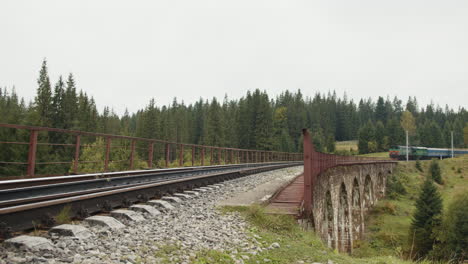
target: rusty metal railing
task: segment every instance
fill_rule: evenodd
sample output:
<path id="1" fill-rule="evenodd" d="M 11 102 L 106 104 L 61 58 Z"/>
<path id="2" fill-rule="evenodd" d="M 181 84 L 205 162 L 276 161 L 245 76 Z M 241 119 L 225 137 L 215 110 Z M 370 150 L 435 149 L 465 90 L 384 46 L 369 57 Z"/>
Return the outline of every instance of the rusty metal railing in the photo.
<path id="1" fill-rule="evenodd" d="M 303 129 L 304 169 L 304 201 L 303 205 L 304 213 L 306 217 L 310 216 L 312 209 L 312 201 L 314 185 L 318 176 L 323 172 L 332 167 L 341 166 L 375 163 L 394 163 L 397 161 L 389 160 L 383 160 L 378 158 L 370 157 L 349 156 L 345 156 L 323 153 L 316 151 L 312 143 L 311 136 L 307 129 Z"/>
<path id="2" fill-rule="evenodd" d="M 138 153 L 145 153 L 146 157 L 145 161 L 148 168 L 161 167 L 168 167 L 175 164 L 181 167 L 188 164 L 192 166 L 201 165 L 229 164 L 270 162 L 279 161 L 298 161 L 302 159 L 302 153 L 292 153 L 244 149 L 181 143 L 155 139 L 118 135 L 53 128 L 0 123 L 0 129 L 11 129 L 10 134 L 17 135 L 15 139 L 23 139 L 23 141 L 13 140 L 3 140 L 0 135 L 0 147 L 7 145 L 21 145 L 26 147 L 21 155 L 25 160 L 0 160 L 0 166 L 4 167 L 11 166 L 26 166 L 26 176 L 32 177 L 36 175 L 36 165 L 46 166 L 59 165 L 70 165 L 70 173 L 76 174 L 80 172 L 79 164 L 103 163 L 103 172 L 108 171 L 111 163 L 128 162 L 127 169 L 131 170 L 135 168 L 135 159 Z M 66 153 L 65 157 L 59 157 L 64 160 L 38 160 L 42 152 L 38 152 L 38 147 L 60 148 L 62 153 Z M 80 160 L 84 147 L 104 148 L 104 160 Z M 119 148 L 129 151 L 129 155 L 120 160 L 112 160 L 111 151 Z M 102 146 L 93 146 L 97 138 L 105 139 Z M 159 157 L 158 161 L 162 161 L 162 165 L 153 163 L 155 155 Z M 52 139 L 58 140 L 63 142 L 48 142 Z M 118 145 L 113 145 L 113 141 L 117 141 Z"/>

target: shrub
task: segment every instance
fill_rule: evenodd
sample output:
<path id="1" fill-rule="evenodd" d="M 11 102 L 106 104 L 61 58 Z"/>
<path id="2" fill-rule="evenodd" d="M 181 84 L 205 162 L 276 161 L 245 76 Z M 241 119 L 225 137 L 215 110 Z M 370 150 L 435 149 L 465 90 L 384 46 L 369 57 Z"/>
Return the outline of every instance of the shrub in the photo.
<path id="1" fill-rule="evenodd" d="M 390 175 L 389 175 L 386 183 L 387 185 L 387 197 L 390 199 L 397 199 L 400 195 L 404 195 L 408 192 L 402 182 L 401 178 L 396 175 L 398 174 L 392 174 Z"/>
<path id="2" fill-rule="evenodd" d="M 416 160 L 415 166 L 418 171 L 423 172 L 423 171 L 420 160 L 418 160 L 420 159 Z"/>
<path id="3" fill-rule="evenodd" d="M 439 232 L 438 238 L 441 240 L 441 243 L 435 247 L 431 255 L 435 258 L 439 259 L 452 260 L 463 262 L 463 258 L 467 256 L 468 252 L 468 193 L 466 192 L 456 196 L 449 206 L 443 221 L 443 225 Z"/>
<path id="4" fill-rule="evenodd" d="M 433 159 L 430 165 L 429 172 L 432 179 L 433 180 L 439 184 L 443 184 L 441 172 L 441 169 L 437 160 L 435 159 Z"/>

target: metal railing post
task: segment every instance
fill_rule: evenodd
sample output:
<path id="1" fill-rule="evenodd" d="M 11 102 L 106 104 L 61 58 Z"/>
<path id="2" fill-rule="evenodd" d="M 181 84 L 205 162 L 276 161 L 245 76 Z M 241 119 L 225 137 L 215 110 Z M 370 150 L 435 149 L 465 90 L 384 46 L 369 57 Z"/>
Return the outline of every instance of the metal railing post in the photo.
<path id="1" fill-rule="evenodd" d="M 152 141 L 149 145 L 148 154 L 148 167 L 151 168 L 153 167 L 153 156 L 154 148 L 154 144 Z"/>
<path id="2" fill-rule="evenodd" d="M 169 167 L 170 155 L 170 147 L 169 143 L 166 143 L 165 146 L 165 167 L 167 168 Z"/>
<path id="3" fill-rule="evenodd" d="M 131 143 L 131 149 L 130 158 L 130 162 L 129 166 L 132 171 L 134 168 L 134 160 L 135 150 L 136 140 L 132 140 Z"/>
<path id="4" fill-rule="evenodd" d="M 312 144 L 309 132 L 305 129 L 303 129 L 303 138 L 304 160 L 304 206 L 305 216 L 308 217 L 310 216 L 312 208 L 312 170 L 311 166 L 312 150 Z"/>
<path id="5" fill-rule="evenodd" d="M 81 135 L 76 135 L 75 150 L 74 161 L 73 166 L 73 170 L 74 174 L 77 174 L 78 172 L 78 168 L 80 152 L 80 147 Z"/>
<path id="6" fill-rule="evenodd" d="M 194 166 L 195 160 L 195 148 L 196 147 L 192 146 L 192 166 Z"/>
<path id="7" fill-rule="evenodd" d="M 180 144 L 179 162 L 179 166 L 182 167 L 184 166 L 184 145 L 182 144 Z"/>
<path id="8" fill-rule="evenodd" d="M 111 141 L 111 137 L 106 137 L 106 149 L 104 165 L 104 171 L 106 172 L 108 169 L 108 167 L 110 159 L 110 153 Z"/>
<path id="9" fill-rule="evenodd" d="M 36 155 L 37 149 L 37 145 L 38 131 L 34 130 L 31 130 L 30 133 L 30 138 L 28 156 L 28 160 L 27 175 L 31 177 L 34 176 L 35 172 Z"/>
<path id="10" fill-rule="evenodd" d="M 201 166 L 204 166 L 204 160 L 205 156 L 204 158 L 205 151 L 205 149 L 203 146 L 201 149 Z"/>
<path id="11" fill-rule="evenodd" d="M 214 159 L 213 161 L 214 156 L 213 158 L 214 153 L 214 149 L 212 146 L 211 151 L 210 155 L 211 155 L 210 161 L 210 165 L 213 165 Z"/>

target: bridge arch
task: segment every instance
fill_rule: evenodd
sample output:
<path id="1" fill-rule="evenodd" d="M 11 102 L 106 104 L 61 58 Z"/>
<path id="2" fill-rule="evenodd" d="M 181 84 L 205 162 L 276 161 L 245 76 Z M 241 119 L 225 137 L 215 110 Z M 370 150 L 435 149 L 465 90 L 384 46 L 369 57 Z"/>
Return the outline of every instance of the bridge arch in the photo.
<path id="1" fill-rule="evenodd" d="M 334 247 L 335 245 L 334 234 L 334 211 L 332 199 L 330 191 L 328 190 L 325 195 L 325 198 L 323 202 L 324 203 L 323 208 L 322 232 L 324 239 L 327 243 L 328 247 Z"/>
<path id="2" fill-rule="evenodd" d="M 359 239 L 362 234 L 361 230 L 363 229 L 361 227 L 363 220 L 361 217 L 362 213 L 360 189 L 359 184 L 357 178 L 354 178 L 352 190 L 351 210 L 352 222 L 353 240 L 355 240 Z"/>
<path id="3" fill-rule="evenodd" d="M 379 190 L 377 199 L 378 198 L 380 198 L 384 196 L 385 185 L 384 176 L 384 171 L 383 173 L 382 171 L 378 173 L 377 181 L 378 179 L 378 184 L 376 189 Z"/>
<path id="4" fill-rule="evenodd" d="M 338 249 L 343 252 L 350 252 L 351 248 L 350 229 L 350 216 L 348 198 L 348 194 L 344 182 L 340 185 L 339 197 L 338 220 Z"/>
<path id="5" fill-rule="evenodd" d="M 364 186 L 363 205 L 363 209 L 366 210 L 370 208 L 372 206 L 373 202 L 373 187 L 371 178 L 369 174 L 368 173 L 365 177 Z"/>

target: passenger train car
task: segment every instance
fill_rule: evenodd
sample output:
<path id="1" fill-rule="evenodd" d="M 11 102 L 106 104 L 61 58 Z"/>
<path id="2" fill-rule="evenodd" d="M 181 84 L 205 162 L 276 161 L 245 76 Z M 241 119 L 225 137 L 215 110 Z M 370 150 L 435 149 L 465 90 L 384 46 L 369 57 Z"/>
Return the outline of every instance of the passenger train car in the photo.
<path id="1" fill-rule="evenodd" d="M 409 149 L 409 159 L 414 160 L 419 159 L 423 160 L 424 159 L 440 158 L 441 159 L 445 158 L 449 158 L 453 155 L 451 149 L 433 148 L 420 147 L 410 146 Z M 406 160 L 406 153 L 407 149 L 406 146 L 392 146 L 389 151 L 389 157 L 393 159 Z M 458 149 L 454 149 L 454 156 L 465 155 L 463 154 L 468 154 L 468 150 Z"/>

